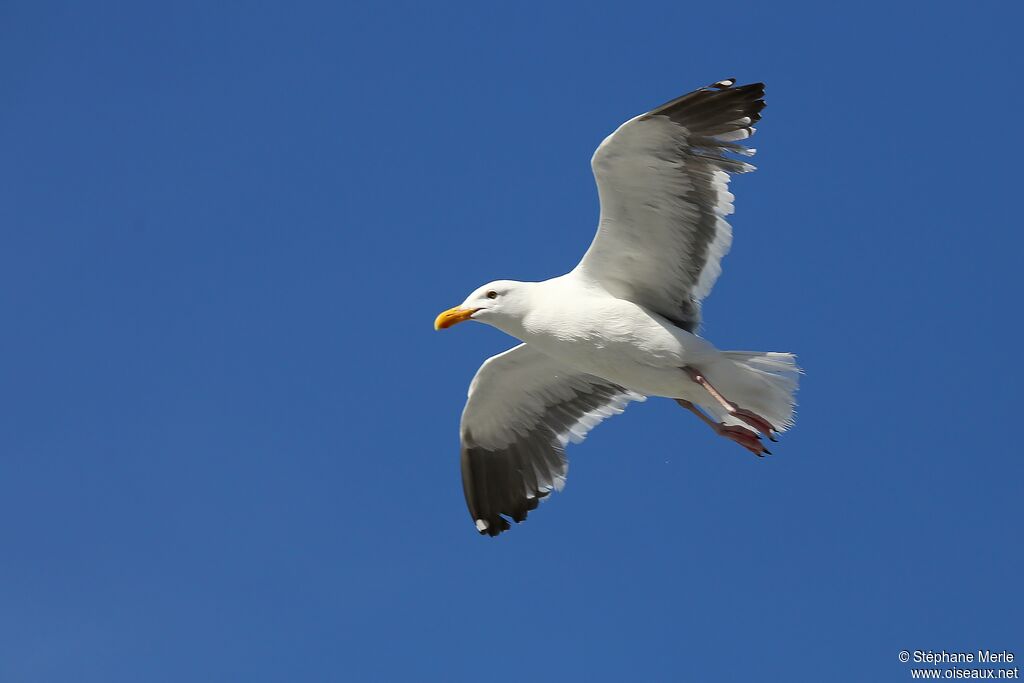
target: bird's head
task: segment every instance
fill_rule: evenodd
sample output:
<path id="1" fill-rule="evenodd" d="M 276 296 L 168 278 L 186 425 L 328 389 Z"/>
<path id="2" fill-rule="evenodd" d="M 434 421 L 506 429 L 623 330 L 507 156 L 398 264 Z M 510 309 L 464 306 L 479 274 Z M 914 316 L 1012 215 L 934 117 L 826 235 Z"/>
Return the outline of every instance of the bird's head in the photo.
<path id="1" fill-rule="evenodd" d="M 483 285 L 470 294 L 462 304 L 447 310 L 438 315 L 434 324 L 435 330 L 445 329 L 466 320 L 473 320 L 491 325 L 507 332 L 521 320 L 526 310 L 527 288 L 530 283 L 502 280 Z"/>

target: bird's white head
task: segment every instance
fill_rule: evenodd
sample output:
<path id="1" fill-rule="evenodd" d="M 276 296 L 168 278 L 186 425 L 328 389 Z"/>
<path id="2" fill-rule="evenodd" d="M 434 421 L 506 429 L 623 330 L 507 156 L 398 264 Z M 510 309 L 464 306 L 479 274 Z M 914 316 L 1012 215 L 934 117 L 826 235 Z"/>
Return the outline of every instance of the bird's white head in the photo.
<path id="1" fill-rule="evenodd" d="M 470 294 L 462 304 L 447 310 L 438 315 L 434 324 L 435 330 L 445 329 L 463 321 L 472 320 L 485 323 L 513 334 L 528 309 L 529 285 L 534 284 L 507 280 L 499 280 L 483 285 Z"/>

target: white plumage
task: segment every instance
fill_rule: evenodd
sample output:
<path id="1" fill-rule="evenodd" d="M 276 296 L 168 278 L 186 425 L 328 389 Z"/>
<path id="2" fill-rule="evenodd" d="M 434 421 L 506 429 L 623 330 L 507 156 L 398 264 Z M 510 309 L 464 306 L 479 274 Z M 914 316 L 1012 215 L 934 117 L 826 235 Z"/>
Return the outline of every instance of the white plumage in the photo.
<path id="1" fill-rule="evenodd" d="M 720 261 L 731 245 L 732 233 L 725 217 L 733 212 L 733 196 L 728 189 L 729 174 L 754 170 L 751 165 L 732 156 L 754 154 L 736 142 L 750 136 L 763 105 L 763 83 L 736 87 L 731 79 L 690 93 L 623 124 L 597 148 L 592 163 L 602 205 L 598 232 L 580 263 L 570 273 L 540 283 L 497 281 L 477 289 L 461 305 L 439 315 L 436 326 L 442 328 L 469 319 L 490 324 L 525 342 L 486 361 L 472 382 L 461 423 L 463 488 L 477 530 L 493 536 L 508 528 L 507 517 L 521 522 L 548 492 L 561 489 L 568 469 L 563 450 L 568 441 L 580 441 L 595 424 L 645 396 L 670 397 L 696 413 L 719 432 L 759 455 L 766 452 L 757 433 L 771 437 L 791 426 L 798 371 L 791 353 L 722 352 L 698 335 L 701 302 L 721 272 Z"/>

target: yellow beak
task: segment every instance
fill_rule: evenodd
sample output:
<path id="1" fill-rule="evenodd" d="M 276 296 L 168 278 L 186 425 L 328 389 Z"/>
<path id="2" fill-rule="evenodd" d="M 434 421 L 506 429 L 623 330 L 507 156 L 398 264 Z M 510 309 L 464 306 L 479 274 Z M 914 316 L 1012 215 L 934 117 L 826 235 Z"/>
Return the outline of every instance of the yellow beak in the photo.
<path id="1" fill-rule="evenodd" d="M 445 329 L 463 321 L 470 319 L 473 314 L 479 309 L 464 308 L 457 306 L 440 313 L 435 320 L 434 327 L 435 330 Z"/>

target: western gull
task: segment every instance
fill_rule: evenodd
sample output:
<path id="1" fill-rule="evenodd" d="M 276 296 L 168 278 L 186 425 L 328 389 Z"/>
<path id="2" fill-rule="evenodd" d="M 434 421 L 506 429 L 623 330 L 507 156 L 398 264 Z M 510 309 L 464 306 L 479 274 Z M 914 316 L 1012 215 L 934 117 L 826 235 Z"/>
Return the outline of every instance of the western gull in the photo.
<path id="1" fill-rule="evenodd" d="M 735 79 L 726 79 L 682 96 L 624 123 L 600 144 L 591 161 L 598 188 L 601 210 L 597 235 L 579 263 L 570 273 L 541 282 L 493 281 L 472 292 L 463 303 L 438 315 L 435 330 L 469 320 L 491 325 L 524 342 L 485 361 L 471 383 L 461 421 L 461 469 L 466 504 L 479 533 L 495 536 L 523 519 L 553 490 L 562 490 L 567 472 L 566 443 L 581 441 L 598 422 L 649 396 L 672 398 L 719 433 L 759 456 L 769 453 L 760 435 L 770 438 L 792 426 L 799 369 L 791 353 L 720 351 L 698 334 L 702 303 L 721 271 L 720 262 L 733 240 L 727 217 L 733 210 L 730 175 L 755 169 L 735 156 L 750 156 L 756 151 L 739 143 L 752 135 L 764 103 L 764 83 L 735 86 Z"/>

